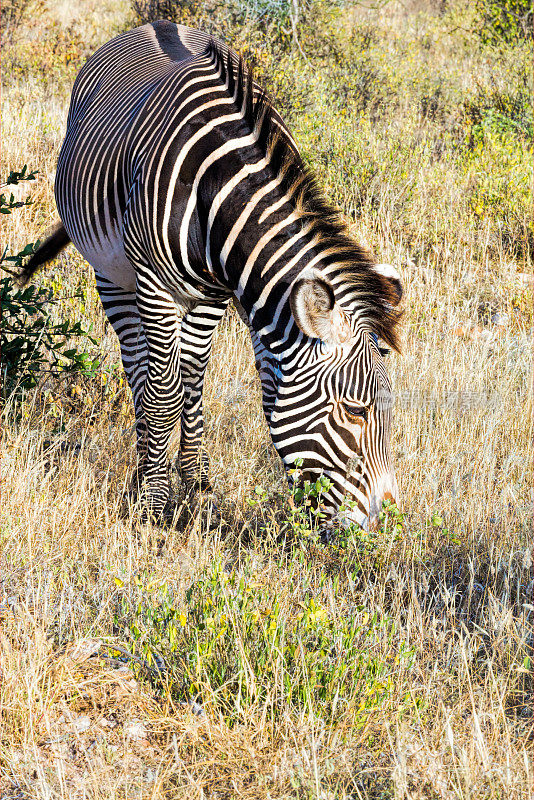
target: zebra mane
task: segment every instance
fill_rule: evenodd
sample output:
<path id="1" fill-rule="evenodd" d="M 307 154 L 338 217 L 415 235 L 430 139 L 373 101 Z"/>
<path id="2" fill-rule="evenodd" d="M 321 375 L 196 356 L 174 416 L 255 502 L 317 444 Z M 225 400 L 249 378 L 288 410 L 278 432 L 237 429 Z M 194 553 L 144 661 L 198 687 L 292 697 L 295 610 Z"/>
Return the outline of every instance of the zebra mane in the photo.
<path id="1" fill-rule="evenodd" d="M 269 156 L 270 167 L 276 176 L 281 178 L 281 189 L 289 195 L 324 252 L 325 274 L 332 283 L 343 306 L 357 310 L 374 333 L 395 350 L 399 351 L 398 327 L 402 314 L 396 307 L 398 299 L 395 289 L 389 280 L 374 270 L 375 260 L 369 251 L 354 239 L 340 213 L 326 198 L 313 171 L 305 165 L 289 133 L 275 109 L 269 96 L 254 80 L 252 66 L 225 46 L 211 39 L 206 49 L 206 55 L 213 58 L 223 81 L 228 81 L 228 90 L 238 108 L 242 108 L 245 123 L 257 137 L 257 145 L 264 156 Z"/>

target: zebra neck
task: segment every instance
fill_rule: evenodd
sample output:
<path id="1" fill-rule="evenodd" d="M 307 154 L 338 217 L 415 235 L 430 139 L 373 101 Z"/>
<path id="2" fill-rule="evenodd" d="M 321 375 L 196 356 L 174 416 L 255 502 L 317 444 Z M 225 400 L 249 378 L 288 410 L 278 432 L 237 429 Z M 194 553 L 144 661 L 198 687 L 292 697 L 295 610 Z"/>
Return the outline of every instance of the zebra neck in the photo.
<path id="1" fill-rule="evenodd" d="M 314 237 L 306 235 L 300 220 L 294 215 L 293 219 L 277 233 L 272 234 L 272 228 L 277 228 L 276 219 L 270 229 L 253 224 L 239 238 L 238 243 L 228 242 L 231 236 L 226 237 L 220 251 L 219 261 L 221 272 L 219 280 L 231 290 L 244 312 L 248 326 L 274 358 L 280 358 L 287 349 L 292 347 L 302 335 L 291 313 L 289 298 L 292 285 L 301 272 L 317 259 Z M 230 223 L 226 229 L 231 229 Z"/>
<path id="2" fill-rule="evenodd" d="M 247 296 L 242 295 L 238 302 L 243 311 L 242 318 L 249 327 L 255 351 L 256 361 L 268 361 L 272 369 L 278 372 L 278 365 L 292 356 L 293 352 L 299 347 L 304 336 L 298 327 L 291 313 L 289 302 L 289 294 L 291 285 L 284 291 L 281 301 L 278 292 L 269 295 L 265 303 L 262 294 L 257 302 L 247 302 Z"/>
<path id="3" fill-rule="evenodd" d="M 268 155 L 243 163 L 241 154 L 231 170 L 217 173 L 212 169 L 199 194 L 199 222 L 205 244 L 205 262 L 212 277 L 232 292 L 245 311 L 249 325 L 261 339 L 265 347 L 278 354 L 292 344 L 299 332 L 293 323 L 289 303 L 289 295 L 292 284 L 299 274 L 317 255 L 317 237 L 304 212 L 299 208 L 291 191 L 284 188 L 284 176 L 271 170 Z"/>

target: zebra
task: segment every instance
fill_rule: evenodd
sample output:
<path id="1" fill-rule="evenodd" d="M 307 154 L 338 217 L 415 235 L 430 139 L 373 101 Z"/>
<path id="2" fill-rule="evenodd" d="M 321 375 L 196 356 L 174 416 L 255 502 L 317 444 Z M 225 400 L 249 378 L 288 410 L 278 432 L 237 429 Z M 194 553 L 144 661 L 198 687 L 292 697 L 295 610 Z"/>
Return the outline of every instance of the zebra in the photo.
<path id="1" fill-rule="evenodd" d="M 208 461 L 202 450 L 203 417 L 202 388 L 214 332 L 232 298 L 251 335 L 266 421 L 290 482 L 329 478 L 321 500 L 325 523 L 375 525 L 384 499 L 398 500 L 391 450 L 392 393 L 379 340 L 397 351 L 402 285 L 396 268 L 380 264 L 351 235 L 339 212 L 326 200 L 312 172 L 305 166 L 287 126 L 241 56 L 205 32 L 160 20 L 119 35 L 100 48 L 83 66 L 75 81 L 55 181 L 55 196 L 61 222 L 29 259 L 22 273 L 25 281 L 71 241 L 93 268 L 104 311 L 119 340 L 122 360 L 133 398 L 137 429 L 138 471 L 135 479 L 155 519 L 165 514 L 169 496 L 167 450 L 172 431 L 180 423 L 179 465 L 185 485 L 209 489 Z"/>

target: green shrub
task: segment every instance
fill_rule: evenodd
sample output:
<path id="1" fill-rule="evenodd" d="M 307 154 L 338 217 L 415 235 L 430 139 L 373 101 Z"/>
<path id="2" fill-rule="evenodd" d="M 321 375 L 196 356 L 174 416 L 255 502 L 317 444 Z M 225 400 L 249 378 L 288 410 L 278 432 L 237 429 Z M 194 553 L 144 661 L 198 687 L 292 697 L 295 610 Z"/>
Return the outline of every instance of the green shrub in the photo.
<path id="1" fill-rule="evenodd" d="M 27 244 L 17 255 L 7 255 L 7 247 L 0 259 L 3 270 L 9 274 L 0 280 L 0 345 L 2 357 L 2 399 L 17 396 L 34 387 L 46 376 L 57 377 L 74 373 L 93 374 L 100 363 L 83 350 L 72 347 L 71 338 L 88 338 L 93 344 L 97 343 L 82 326 L 80 322 L 65 321 L 55 324 L 51 319 L 52 306 L 60 302 L 54 296 L 54 289 L 32 285 L 23 288 L 18 285 L 16 274 L 6 267 L 7 262 L 16 267 L 21 267 L 26 257 L 30 255 L 37 246 L 39 242 Z M 9 198 L 3 193 L 0 197 L 0 214 L 10 214 L 14 210 L 32 203 L 30 197 L 16 202 L 12 193 Z M 36 171 L 28 173 L 25 165 L 21 172 L 11 172 L 5 184 L 7 186 L 35 179 Z"/>
<path id="2" fill-rule="evenodd" d="M 2 316 L 0 331 L 0 343 L 2 355 L 2 395 L 4 400 L 14 393 L 19 394 L 35 387 L 46 376 L 57 378 L 77 373 L 93 376 L 100 363 L 86 352 L 71 346 L 71 338 L 82 337 L 97 344 L 80 322 L 66 320 L 60 323 L 52 323 L 50 315 L 52 306 L 60 302 L 54 296 L 53 289 L 31 285 L 20 289 L 11 277 L 7 277 L 0 280 L 0 300 Z M 34 245 L 30 244 L 16 257 L 21 259 L 33 251 Z"/>
<path id="3" fill-rule="evenodd" d="M 463 164 L 469 188 L 467 196 L 475 223 L 491 217 L 495 230 L 505 251 L 519 258 L 531 258 L 534 253 L 534 243 L 531 220 L 532 149 L 529 143 L 525 142 L 521 132 L 510 118 L 494 110 L 490 110 L 479 123 L 472 126 L 468 140 L 463 150 Z"/>
<path id="4" fill-rule="evenodd" d="M 528 38 L 532 38 L 533 32 L 533 13 L 531 0 L 476 0 L 476 7 L 482 23 L 479 32 L 482 42 L 486 44 L 515 43 Z"/>
<path id="5" fill-rule="evenodd" d="M 65 28 L 58 21 L 51 21 L 46 28 L 46 32 L 29 45 L 27 40 L 23 38 L 14 40 L 6 50 L 4 56 L 4 72 L 24 80 L 31 76 L 50 87 L 51 82 L 56 81 L 60 86 L 71 82 L 89 54 L 90 49 L 80 33 L 72 26 Z"/>

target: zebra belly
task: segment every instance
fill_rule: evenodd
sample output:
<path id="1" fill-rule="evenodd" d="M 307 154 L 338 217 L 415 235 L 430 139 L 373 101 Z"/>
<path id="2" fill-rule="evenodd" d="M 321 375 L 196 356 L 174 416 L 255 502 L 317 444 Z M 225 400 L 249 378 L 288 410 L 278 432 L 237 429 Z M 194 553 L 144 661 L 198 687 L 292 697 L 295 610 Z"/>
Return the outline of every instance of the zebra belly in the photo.
<path id="1" fill-rule="evenodd" d="M 98 274 L 118 287 L 130 292 L 135 292 L 136 286 L 136 273 L 125 253 L 122 232 L 112 232 L 106 231 L 106 235 L 101 239 L 90 242 L 77 241 L 76 236 L 72 237 L 72 241 L 78 250 Z"/>

